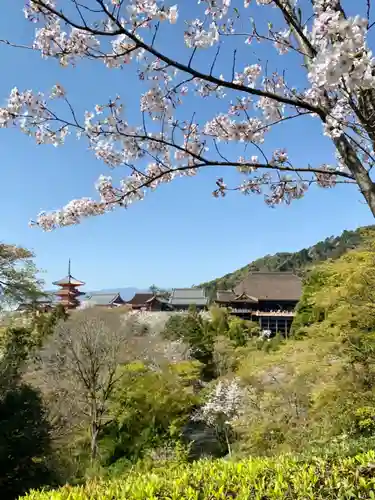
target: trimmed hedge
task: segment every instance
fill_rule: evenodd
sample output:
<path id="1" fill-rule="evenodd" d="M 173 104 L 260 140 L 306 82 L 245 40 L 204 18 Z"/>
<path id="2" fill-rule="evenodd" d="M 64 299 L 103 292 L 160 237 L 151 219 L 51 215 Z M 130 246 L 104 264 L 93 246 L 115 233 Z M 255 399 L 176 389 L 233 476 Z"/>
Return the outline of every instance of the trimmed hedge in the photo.
<path id="1" fill-rule="evenodd" d="M 264 459 L 256 458 L 238 462 L 233 462 L 222 460 L 212 461 L 204 460 L 188 465 L 161 468 L 146 474 L 132 473 L 123 479 L 106 482 L 92 482 L 80 487 L 67 486 L 55 491 L 43 492 L 32 492 L 23 499 L 32 500 L 154 500 L 160 499 L 171 500 L 242 500 L 255 499 L 259 500 L 276 499 L 324 500 L 335 499 L 375 499 L 375 452 L 371 451 L 354 457 L 339 459 L 332 461 L 316 458 L 307 463 L 288 456 L 275 459 Z"/>

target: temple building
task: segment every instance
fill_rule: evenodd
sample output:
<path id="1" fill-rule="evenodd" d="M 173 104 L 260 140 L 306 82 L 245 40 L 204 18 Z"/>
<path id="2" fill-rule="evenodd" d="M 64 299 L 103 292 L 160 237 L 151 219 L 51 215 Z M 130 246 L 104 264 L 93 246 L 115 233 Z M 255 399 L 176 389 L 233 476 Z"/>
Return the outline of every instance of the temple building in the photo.
<path id="1" fill-rule="evenodd" d="M 208 304 L 208 297 L 207 297 L 204 289 L 198 288 L 176 288 L 172 290 L 172 292 L 169 301 L 170 305 L 174 308 L 172 309 L 180 311 L 188 310 L 190 306 L 194 306 L 198 310 L 203 310 L 207 308 Z"/>
<path id="2" fill-rule="evenodd" d="M 28 312 L 32 311 L 47 312 L 51 311 L 55 305 L 56 299 L 55 295 L 50 293 L 44 293 L 42 296 L 35 299 L 31 299 L 23 302 L 19 304 L 16 310 L 20 312 Z"/>
<path id="3" fill-rule="evenodd" d="M 74 278 L 71 274 L 71 264 L 69 259 L 68 274 L 67 276 L 53 283 L 53 285 L 60 287 L 59 291 L 54 292 L 59 299 L 59 303 L 63 305 L 67 310 L 76 309 L 80 304 L 78 297 L 84 295 L 84 293 L 79 291 L 79 287 L 85 285 L 85 283 Z"/>
<path id="4" fill-rule="evenodd" d="M 288 335 L 295 313 L 295 308 L 300 298 L 302 291 L 302 284 L 301 279 L 292 273 L 286 272 L 252 272 L 232 290 L 218 290 L 215 302 L 218 305 L 228 308 L 231 313 L 245 319 L 258 322 L 262 330 L 268 330 L 273 334 L 279 333 L 284 335 Z"/>
<path id="5" fill-rule="evenodd" d="M 136 293 L 131 300 L 130 300 L 125 303 L 134 310 L 153 311 L 167 311 L 173 309 L 170 305 L 168 300 L 162 296 L 153 293 L 151 292 L 149 293 Z"/>
<path id="6" fill-rule="evenodd" d="M 112 308 L 120 306 L 125 304 L 125 303 L 120 294 L 116 292 L 110 293 L 98 292 L 94 292 L 85 295 L 84 299 L 81 304 L 86 307 L 103 307 Z"/>

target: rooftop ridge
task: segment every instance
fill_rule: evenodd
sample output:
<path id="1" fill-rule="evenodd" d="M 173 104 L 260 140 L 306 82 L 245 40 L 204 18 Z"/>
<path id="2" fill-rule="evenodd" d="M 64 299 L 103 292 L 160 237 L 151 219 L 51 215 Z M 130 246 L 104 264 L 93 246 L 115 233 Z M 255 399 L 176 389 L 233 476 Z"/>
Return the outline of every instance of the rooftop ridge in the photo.
<path id="1" fill-rule="evenodd" d="M 202 290 L 205 288 L 203 287 L 175 287 L 171 290 Z"/>

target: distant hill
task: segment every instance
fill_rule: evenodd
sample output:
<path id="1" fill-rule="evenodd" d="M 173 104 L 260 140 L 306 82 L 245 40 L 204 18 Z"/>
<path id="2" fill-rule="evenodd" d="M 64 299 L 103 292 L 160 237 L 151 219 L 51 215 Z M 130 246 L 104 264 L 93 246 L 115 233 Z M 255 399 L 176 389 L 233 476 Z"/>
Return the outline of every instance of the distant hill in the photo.
<path id="1" fill-rule="evenodd" d="M 136 293 L 140 293 L 149 292 L 149 290 L 147 289 L 139 289 L 135 287 L 126 287 L 124 288 L 116 288 L 106 289 L 96 290 L 86 291 L 85 289 L 85 294 L 88 295 L 91 293 L 119 293 L 123 300 L 126 301 L 130 300 L 135 294 Z"/>
<path id="2" fill-rule="evenodd" d="M 211 296 L 216 289 L 230 289 L 240 281 L 251 271 L 291 271 L 299 275 L 313 264 L 332 258 L 338 258 L 349 250 L 357 247 L 362 243 L 365 233 L 375 233 L 375 226 L 366 226 L 353 231 L 349 231 L 345 230 L 340 236 L 332 236 L 308 248 L 305 248 L 296 252 L 279 252 L 273 255 L 267 255 L 254 261 L 239 269 L 220 278 L 207 282 L 201 284 L 200 287 L 204 287 Z"/>
<path id="3" fill-rule="evenodd" d="M 127 301 L 131 299 L 135 294 L 136 293 L 148 292 L 150 290 L 146 289 L 139 289 L 135 287 L 127 287 L 123 288 L 116 288 L 96 290 L 82 290 L 82 291 L 85 295 L 89 295 L 92 293 L 120 293 L 120 294 L 124 301 Z M 56 291 L 56 287 L 55 289 L 47 290 L 44 292 L 49 293 L 53 293 Z M 84 295 L 83 297 L 82 295 L 81 300 L 83 299 L 84 301 Z"/>

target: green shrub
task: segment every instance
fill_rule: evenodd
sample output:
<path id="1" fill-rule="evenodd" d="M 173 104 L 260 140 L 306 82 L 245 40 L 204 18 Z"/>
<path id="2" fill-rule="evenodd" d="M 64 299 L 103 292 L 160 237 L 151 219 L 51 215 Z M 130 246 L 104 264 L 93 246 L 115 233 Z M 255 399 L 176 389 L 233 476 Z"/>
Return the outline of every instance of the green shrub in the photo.
<path id="1" fill-rule="evenodd" d="M 228 337 L 233 343 L 237 347 L 242 347 L 246 345 L 250 336 L 247 326 L 247 322 L 237 317 L 232 317 L 229 321 Z"/>
<path id="2" fill-rule="evenodd" d="M 128 365 L 122 369 L 121 378 L 113 392 L 109 409 L 110 421 L 105 427 L 102 433 L 101 446 L 102 463 L 106 466 L 112 465 L 119 460 L 127 460 L 133 463 L 142 458 L 146 452 L 162 446 L 173 438 L 178 439 L 180 431 L 187 421 L 194 407 L 200 402 L 193 390 L 186 382 L 186 377 L 190 376 L 199 369 L 193 362 L 185 362 L 183 371 L 179 373 L 177 366 L 166 367 L 159 371 L 154 371 L 141 363 L 135 363 Z M 189 364 L 191 373 L 188 372 Z"/>
<path id="3" fill-rule="evenodd" d="M 192 307 L 187 314 L 177 314 L 170 317 L 163 332 L 163 337 L 169 340 L 183 340 L 190 348 L 191 355 L 193 359 L 201 363 L 201 375 L 203 379 L 210 380 L 214 377 L 215 373 L 213 358 L 214 340 L 214 333 L 209 322 L 205 321 Z"/>
<path id="4" fill-rule="evenodd" d="M 276 459 L 263 459 L 255 458 L 240 462 L 234 462 L 222 460 L 214 461 L 201 461 L 188 465 L 159 469 L 147 474 L 141 473 L 132 473 L 123 479 L 110 482 L 91 482 L 81 487 L 74 488 L 67 486 L 55 492 L 31 492 L 24 498 L 28 500 L 126 500 L 168 499 L 173 500 L 198 500 L 231 499 L 246 500 L 250 498 L 259 500 L 276 499 L 325 499 L 375 499 L 375 478 L 373 472 L 375 452 L 371 451 L 367 453 L 349 458 L 330 460 L 314 458 L 306 462 L 287 456 Z"/>
<path id="5" fill-rule="evenodd" d="M 355 413 L 355 418 L 354 423 L 355 427 L 355 431 L 360 434 L 367 435 L 373 435 L 375 430 L 375 408 L 371 406 L 365 406 L 367 407 L 358 408 Z"/>
<path id="6" fill-rule="evenodd" d="M 50 427 L 45 417 L 42 402 L 39 394 L 30 387 L 24 384 L 15 387 L 6 393 L 5 397 L 0 400 L 0 419 L 1 423 L 0 434 L 0 488 L 2 500 L 13 500 L 30 489 L 53 483 L 54 475 L 50 468 L 49 459 L 51 455 L 49 431 Z"/>

